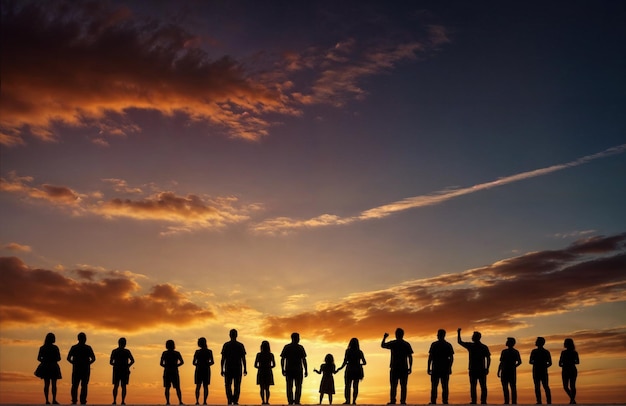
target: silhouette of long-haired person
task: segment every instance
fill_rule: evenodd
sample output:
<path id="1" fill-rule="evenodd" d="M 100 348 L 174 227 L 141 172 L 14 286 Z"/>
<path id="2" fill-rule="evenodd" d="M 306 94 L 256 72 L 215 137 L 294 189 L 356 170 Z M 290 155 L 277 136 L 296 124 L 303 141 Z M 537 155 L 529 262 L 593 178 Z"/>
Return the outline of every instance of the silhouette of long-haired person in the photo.
<path id="1" fill-rule="evenodd" d="M 213 352 L 208 347 L 206 337 L 200 337 L 197 341 L 198 349 L 195 351 L 193 359 L 193 365 L 195 366 L 194 381 L 196 386 L 195 391 L 196 406 L 199 404 L 200 388 L 202 385 L 203 389 L 203 404 L 206 405 L 209 393 L 209 386 L 211 378 L 211 372 L 210 368 L 214 363 Z"/>
<path id="2" fill-rule="evenodd" d="M 166 340 L 165 348 L 167 349 L 161 355 L 160 365 L 164 368 L 163 375 L 163 379 L 164 393 L 166 401 L 166 405 L 170 405 L 170 388 L 174 386 L 180 405 L 183 404 L 180 384 L 179 367 L 183 365 L 184 361 L 180 353 L 175 350 L 176 346 L 174 340 Z"/>
<path id="3" fill-rule="evenodd" d="M 323 399 L 323 395 L 327 393 L 329 400 L 329 404 L 332 404 L 333 394 L 335 393 L 334 376 L 333 376 L 337 371 L 333 355 L 328 353 L 325 357 L 323 365 L 322 363 L 319 369 L 314 369 L 314 373 L 322 374 L 322 378 L 320 382 L 319 393 L 319 404 L 321 404 Z"/>
<path id="4" fill-rule="evenodd" d="M 462 329 L 458 327 L 457 334 L 457 343 L 468 350 L 469 360 L 468 368 L 469 372 L 471 404 L 476 404 L 477 400 L 477 384 L 479 384 L 481 389 L 481 404 L 486 404 L 488 392 L 487 389 L 487 377 L 491 361 L 491 355 L 488 347 L 480 341 L 482 337 L 481 332 L 475 331 L 472 336 L 472 342 L 466 342 L 462 341 L 461 334 Z"/>
<path id="5" fill-rule="evenodd" d="M 564 349 L 561 353 L 559 361 L 559 365 L 562 369 L 562 377 L 563 387 L 570 399 L 570 404 L 576 404 L 575 398 L 576 396 L 576 389 L 577 369 L 576 365 L 580 363 L 578 352 L 576 351 L 574 342 L 572 338 L 566 338 L 564 341 Z"/>
<path id="6" fill-rule="evenodd" d="M 548 369 L 552 364 L 551 354 L 548 350 L 544 348 L 545 342 L 545 338 L 541 337 L 537 337 L 535 344 L 538 347 L 531 351 L 529 363 L 533 365 L 532 372 L 537 405 L 542 403 L 541 387 L 542 385 L 545 392 L 546 404 L 551 404 L 551 392 L 549 386 Z"/>
<path id="7" fill-rule="evenodd" d="M 395 340 L 387 342 L 386 340 L 390 335 L 385 332 L 381 343 L 381 347 L 391 350 L 390 363 L 390 402 L 387 404 L 395 404 L 397 396 L 397 387 L 399 382 L 401 388 L 400 401 L 401 404 L 406 404 L 407 393 L 408 377 L 412 373 L 413 355 L 413 351 L 411 346 L 408 342 L 404 340 L 404 330 L 398 327 L 395 332 Z"/>
<path id="8" fill-rule="evenodd" d="M 268 405 L 270 397 L 270 386 L 274 385 L 273 369 L 276 365 L 274 354 L 271 351 L 269 341 L 262 341 L 260 348 L 260 352 L 256 354 L 254 365 L 258 370 L 257 373 L 257 384 L 260 388 L 260 395 L 263 405 Z"/>
<path id="9" fill-rule="evenodd" d="M 344 392 L 345 400 L 344 404 L 350 404 L 351 392 L 352 390 L 352 404 L 356 404 L 359 390 L 359 383 L 364 377 L 363 365 L 366 365 L 366 360 L 363 353 L 360 349 L 359 339 L 353 337 L 349 342 L 348 346 L 345 352 L 343 363 L 337 370 L 338 372 L 345 367 L 345 372 L 344 376 L 345 386 Z"/>
<path id="10" fill-rule="evenodd" d="M 299 344 L 300 338 L 299 334 L 295 332 L 291 334 L 291 343 L 285 345 L 281 353 L 281 365 L 282 373 L 286 379 L 286 394 L 289 405 L 295 404 L 299 405 L 301 397 L 303 378 L 308 376 L 308 367 L 306 357 L 306 352 L 303 346 Z"/>
<path id="11" fill-rule="evenodd" d="M 513 404 L 517 404 L 516 373 L 517 367 L 522 364 L 521 357 L 519 351 L 514 348 L 516 341 L 514 337 L 508 337 L 505 344 L 507 348 L 502 350 L 500 358 L 500 362 L 498 368 L 497 376 L 501 378 L 501 382 L 503 390 L 504 404 L 509 404 L 510 401 Z"/>
<path id="12" fill-rule="evenodd" d="M 245 359 L 246 351 L 244 345 L 237 341 L 238 331 L 232 328 L 229 333 L 230 340 L 223 345 L 221 363 L 221 374 L 225 380 L 225 388 L 228 404 L 237 405 L 239 400 L 242 377 L 242 374 L 247 375 L 246 357 Z"/>
<path id="13" fill-rule="evenodd" d="M 452 345 L 445 340 L 446 332 L 444 329 L 439 329 L 437 333 L 437 341 L 431 342 L 427 364 L 427 372 L 431 378 L 431 393 L 430 404 L 436 404 L 438 387 L 440 381 L 441 382 L 442 392 L 442 400 L 443 404 L 448 404 L 449 392 L 449 378 L 452 371 L 452 367 L 454 360 L 454 351 Z"/>
<path id="14" fill-rule="evenodd" d="M 113 404 L 115 405 L 117 400 L 118 390 L 120 384 L 122 389 L 121 394 L 121 404 L 125 406 L 125 400 L 127 392 L 127 386 L 129 382 L 130 368 L 135 362 L 131 352 L 126 348 L 127 340 L 123 337 L 118 339 L 118 347 L 112 350 L 110 358 L 110 364 L 113 368 L 112 372 L 113 394 Z"/>
<path id="15" fill-rule="evenodd" d="M 71 394 L 72 404 L 76 404 L 78 399 L 78 388 L 80 384 L 80 404 L 87 404 L 88 385 L 90 377 L 90 366 L 96 359 L 92 347 L 86 344 L 87 338 L 85 333 L 82 332 L 77 335 L 78 343 L 72 346 L 68 354 L 67 359 L 73 366 L 72 373 L 72 377 Z"/>
<path id="16" fill-rule="evenodd" d="M 54 344 L 56 340 L 54 333 L 48 333 L 44 340 L 44 344 L 40 347 L 37 358 L 40 363 L 36 370 L 35 375 L 44 380 L 44 392 L 46 404 L 50 404 L 49 397 L 50 389 L 51 387 L 52 399 L 52 404 L 58 404 L 57 397 L 57 380 L 62 378 L 60 367 L 58 363 L 61 359 L 59 348 Z"/>

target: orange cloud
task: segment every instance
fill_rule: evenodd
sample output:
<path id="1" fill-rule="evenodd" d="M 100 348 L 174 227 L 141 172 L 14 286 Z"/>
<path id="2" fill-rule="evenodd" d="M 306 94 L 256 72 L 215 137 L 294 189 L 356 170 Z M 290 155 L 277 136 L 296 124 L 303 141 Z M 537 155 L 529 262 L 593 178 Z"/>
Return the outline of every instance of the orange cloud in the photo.
<path id="1" fill-rule="evenodd" d="M 10 251 L 21 252 L 31 252 L 32 250 L 33 249 L 29 246 L 13 242 L 11 243 L 5 244 L 2 246 L 0 248 Z"/>
<path id="2" fill-rule="evenodd" d="M 72 323 L 119 331 L 136 331 L 153 328 L 164 325 L 190 325 L 202 320 L 214 318 L 213 312 L 192 302 L 188 296 L 172 285 L 162 284 L 153 286 L 148 293 L 141 293 L 142 287 L 130 276 L 117 272 L 98 272 L 91 270 L 76 270 L 76 279 L 52 270 L 30 268 L 17 257 L 0 257 L 0 295 L 2 299 L 0 306 L 0 318 L 7 324 L 34 324 L 52 320 L 62 323 Z"/>
<path id="3" fill-rule="evenodd" d="M 595 237 L 582 240 L 562 250 L 535 252 L 497 262 L 492 265 L 459 273 L 411 281 L 384 290 L 354 294 L 334 303 L 320 304 L 317 309 L 288 316 L 270 316 L 263 322 L 265 334 L 279 337 L 294 331 L 332 341 L 345 341 L 351 337 L 374 338 L 380 336 L 382 330 L 403 326 L 414 336 L 430 336 L 439 328 L 455 329 L 459 326 L 477 326 L 486 331 L 512 331 L 526 325 L 531 317 L 567 312 L 583 307 L 626 300 L 626 233 L 609 237 Z"/>

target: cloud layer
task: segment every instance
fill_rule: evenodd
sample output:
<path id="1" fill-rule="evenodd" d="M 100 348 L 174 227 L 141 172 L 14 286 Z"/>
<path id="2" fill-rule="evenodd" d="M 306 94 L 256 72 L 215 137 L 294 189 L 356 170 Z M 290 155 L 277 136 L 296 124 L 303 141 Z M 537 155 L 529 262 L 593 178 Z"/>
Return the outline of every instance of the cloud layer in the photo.
<path id="1" fill-rule="evenodd" d="M 196 304 L 175 286 L 168 284 L 160 284 L 152 286 L 148 293 L 142 293 L 142 289 L 133 276 L 126 273 L 116 272 L 102 272 L 89 269 L 79 269 L 69 274 L 51 270 L 30 268 L 17 257 L 0 257 L 0 317 L 4 325 L 21 324 L 29 325 L 54 322 L 85 325 L 112 330 L 131 332 L 167 325 L 184 326 L 213 319 L 215 316 L 213 312 Z"/>
<path id="2" fill-rule="evenodd" d="M 526 326 L 535 317 L 572 311 L 579 308 L 626 300 L 626 233 L 609 237 L 593 237 L 581 240 L 561 250 L 534 252 L 500 261 L 491 265 L 458 273 L 411 281 L 384 290 L 354 294 L 336 302 L 319 305 L 316 309 L 287 316 L 270 316 L 263 322 L 265 334 L 278 337 L 288 335 L 290 331 L 298 331 L 303 335 L 334 341 L 346 341 L 355 336 L 365 339 L 379 337 L 383 331 L 402 326 L 413 336 L 431 336 L 437 328 L 454 329 L 465 326 L 486 331 L 508 332 Z"/>

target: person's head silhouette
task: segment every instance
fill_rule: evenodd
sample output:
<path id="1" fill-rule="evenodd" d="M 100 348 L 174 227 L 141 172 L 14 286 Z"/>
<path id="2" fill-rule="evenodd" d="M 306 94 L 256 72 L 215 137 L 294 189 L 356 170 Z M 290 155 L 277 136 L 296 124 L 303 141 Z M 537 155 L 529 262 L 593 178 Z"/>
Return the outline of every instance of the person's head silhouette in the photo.
<path id="1" fill-rule="evenodd" d="M 175 344 L 174 340 L 170 340 L 172 339 L 166 341 L 166 349 L 171 350 L 175 350 Z"/>
<path id="2" fill-rule="evenodd" d="M 125 348 L 127 343 L 126 338 L 122 337 L 118 339 L 118 346 L 121 348 Z"/>
<path id="3" fill-rule="evenodd" d="M 44 341 L 44 344 L 51 344 L 55 343 L 56 339 L 54 334 L 50 332 L 50 333 L 47 334 Z"/>
<path id="4" fill-rule="evenodd" d="M 443 340 L 445 338 L 446 334 L 446 330 L 442 329 L 439 329 L 437 333 L 437 337 L 439 340 Z"/>
<path id="5" fill-rule="evenodd" d="M 396 339 L 400 340 L 403 339 L 404 335 L 404 330 L 401 328 L 397 328 L 395 332 Z"/>
<path id="6" fill-rule="evenodd" d="M 295 332 L 291 334 L 291 337 L 292 343 L 299 343 L 300 339 L 299 333 Z"/>
<path id="7" fill-rule="evenodd" d="M 482 336 L 480 332 L 476 331 L 475 331 L 472 336 L 472 341 L 475 342 L 480 342 Z"/>
<path id="8" fill-rule="evenodd" d="M 205 337 L 200 337 L 197 342 L 197 345 L 202 348 L 207 348 L 207 341 Z"/>
<path id="9" fill-rule="evenodd" d="M 86 343 L 87 339 L 86 334 L 84 332 L 80 332 L 77 337 L 78 338 L 78 342 L 82 344 Z"/>
<path id="10" fill-rule="evenodd" d="M 231 329 L 229 333 L 231 340 L 236 340 L 238 333 L 236 329 Z"/>

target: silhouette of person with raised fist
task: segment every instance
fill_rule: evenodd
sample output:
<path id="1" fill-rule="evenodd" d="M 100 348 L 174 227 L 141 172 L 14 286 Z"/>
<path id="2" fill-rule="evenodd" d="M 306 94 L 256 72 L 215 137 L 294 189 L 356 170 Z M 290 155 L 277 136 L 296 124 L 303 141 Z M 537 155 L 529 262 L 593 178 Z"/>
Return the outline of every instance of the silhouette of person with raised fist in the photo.
<path id="1" fill-rule="evenodd" d="M 468 367 L 469 371 L 471 404 L 476 404 L 477 400 L 477 384 L 480 384 L 481 392 L 481 404 L 487 404 L 487 377 L 491 361 L 491 355 L 487 346 L 480 341 L 482 336 L 480 332 L 475 331 L 472 336 L 472 342 L 466 342 L 462 341 L 461 334 L 462 329 L 458 327 L 457 334 L 457 343 L 468 350 L 469 359 L 469 363 Z"/>
<path id="2" fill-rule="evenodd" d="M 381 347 L 391 350 L 390 371 L 390 400 L 389 404 L 396 404 L 397 388 L 399 382 L 401 388 L 400 403 L 406 405 L 408 378 L 412 371 L 413 355 L 413 351 L 410 344 L 404 340 L 404 330 L 398 327 L 395 332 L 396 339 L 388 342 L 386 340 L 389 334 L 385 332 L 381 343 Z"/>

